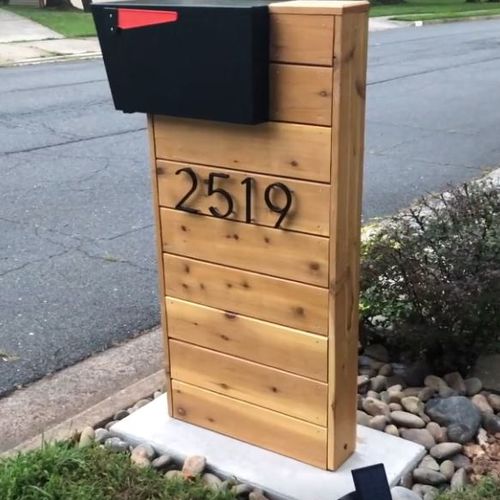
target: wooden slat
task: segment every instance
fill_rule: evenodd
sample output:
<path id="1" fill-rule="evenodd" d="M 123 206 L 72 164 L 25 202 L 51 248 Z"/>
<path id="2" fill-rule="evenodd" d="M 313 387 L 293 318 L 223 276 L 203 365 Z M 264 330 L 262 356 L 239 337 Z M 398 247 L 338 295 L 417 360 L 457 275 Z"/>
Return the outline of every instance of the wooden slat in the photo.
<path id="1" fill-rule="evenodd" d="M 347 14 L 336 18 L 335 52 L 339 62 L 334 71 L 334 120 L 332 176 L 334 180 L 332 191 L 333 216 L 331 234 L 335 235 L 330 247 L 331 275 L 332 288 L 330 305 L 329 338 L 328 469 L 337 469 L 355 449 L 356 439 L 356 421 L 355 423 L 358 329 L 359 238 L 361 206 L 361 177 L 363 162 L 364 119 L 366 72 L 367 26 L 367 14 Z"/>
<path id="2" fill-rule="evenodd" d="M 270 106 L 269 111 L 271 120 L 329 126 L 331 125 L 332 100 L 332 68 L 313 66 L 305 66 L 286 64 L 270 64 Z"/>
<path id="3" fill-rule="evenodd" d="M 222 352 L 325 382 L 327 381 L 327 339 L 324 337 L 239 315 L 228 314 L 224 311 L 177 299 L 166 297 L 167 314 L 169 319 L 169 338 L 178 339 Z"/>
<path id="4" fill-rule="evenodd" d="M 229 218 L 241 221 L 245 221 L 245 187 L 240 183 L 249 176 L 254 179 L 252 205 L 252 216 L 256 224 L 270 227 L 274 227 L 277 219 L 277 214 L 271 211 L 265 203 L 264 194 L 266 187 L 277 182 L 283 182 L 282 178 L 274 177 L 258 174 L 248 174 L 231 170 L 158 160 L 157 165 L 159 200 L 161 205 L 173 209 L 191 187 L 191 182 L 187 175 L 183 174 L 175 175 L 176 171 L 186 166 L 191 167 L 200 180 L 200 186 L 190 199 L 188 206 L 196 207 L 202 214 L 210 215 L 209 207 L 213 205 L 218 206 L 218 201 L 215 196 L 210 197 L 206 196 L 207 190 L 205 184 L 201 180 L 205 181 L 211 172 L 219 172 L 231 176 L 220 185 L 234 197 L 234 214 Z M 293 205 L 288 214 L 281 224 L 281 228 L 324 236 L 328 236 L 329 232 L 330 214 L 328 208 L 330 201 L 330 186 L 325 184 L 287 179 L 285 183 L 293 193 Z M 284 195 L 278 190 L 274 190 L 273 201 L 279 205 L 285 202 Z M 221 203 L 220 210 L 224 210 Z"/>
<path id="5" fill-rule="evenodd" d="M 299 420 L 276 412 L 243 402 L 183 383 L 174 380 L 172 384 L 173 388 L 173 394 L 174 414 L 176 418 L 198 425 L 305 462 L 315 466 L 325 468 L 326 462 L 326 428 Z"/>
<path id="6" fill-rule="evenodd" d="M 324 182 L 330 181 L 331 137 L 331 129 L 326 127 L 285 123 L 268 122 L 258 125 L 241 125 L 159 116 L 155 116 L 155 133 L 157 158 L 191 163 L 225 167 L 233 169 Z"/>
<path id="7" fill-rule="evenodd" d="M 370 3 L 366 1 L 354 0 L 292 0 L 288 1 L 269 4 L 269 12 L 274 13 L 303 14 L 318 15 L 322 14 L 329 15 L 340 15 L 348 13 L 355 13 L 368 11 Z"/>
<path id="8" fill-rule="evenodd" d="M 328 290 L 314 286 L 289 281 L 193 260 L 165 254 L 164 261 L 166 295 L 241 314 L 322 335 L 327 335 L 328 311 Z"/>
<path id="9" fill-rule="evenodd" d="M 151 174 L 154 219 L 155 221 L 155 229 L 156 255 L 158 270 L 158 284 L 159 296 L 163 297 L 165 293 L 164 281 L 163 260 L 161 241 L 160 214 L 160 209 L 158 183 L 156 172 L 156 153 L 154 135 L 154 126 L 152 116 L 148 114 L 148 132 Z M 168 412 L 172 416 L 172 403 L 170 386 L 171 382 L 170 377 L 170 365 L 168 344 L 167 331 L 166 307 L 163 301 L 160 302 L 160 319 L 162 328 L 165 359 L 165 367 L 168 405 Z"/>
<path id="10" fill-rule="evenodd" d="M 326 66 L 333 66 L 333 58 L 334 18 L 330 15 L 315 15 L 287 14 L 271 13 L 270 18 L 270 60 L 274 62 L 283 62 L 299 64 Z"/>
<path id="11" fill-rule="evenodd" d="M 179 210 L 161 208 L 161 218 L 163 251 L 179 255 L 243 269 L 320 286 L 328 288 L 328 252 L 329 242 L 327 238 L 249 224 L 189 213 Z"/>
<path id="12" fill-rule="evenodd" d="M 172 378 L 209 390 L 298 418 L 319 425 L 326 426 L 327 385 L 323 383 L 221 353 L 175 340 L 170 340 L 169 345 L 170 350 Z"/>

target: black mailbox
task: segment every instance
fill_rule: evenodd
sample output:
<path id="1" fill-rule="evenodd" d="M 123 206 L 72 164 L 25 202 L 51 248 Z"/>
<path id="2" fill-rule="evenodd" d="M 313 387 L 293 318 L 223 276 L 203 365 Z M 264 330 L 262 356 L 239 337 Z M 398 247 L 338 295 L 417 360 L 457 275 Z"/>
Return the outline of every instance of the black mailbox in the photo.
<path id="1" fill-rule="evenodd" d="M 268 120 L 268 66 L 269 35 L 268 6 L 271 1 L 243 0 L 216 0 L 205 2 L 201 0 L 132 0 L 126 1 L 93 4 L 92 9 L 115 107 L 125 112 L 142 112 L 237 123 L 254 124 Z"/>

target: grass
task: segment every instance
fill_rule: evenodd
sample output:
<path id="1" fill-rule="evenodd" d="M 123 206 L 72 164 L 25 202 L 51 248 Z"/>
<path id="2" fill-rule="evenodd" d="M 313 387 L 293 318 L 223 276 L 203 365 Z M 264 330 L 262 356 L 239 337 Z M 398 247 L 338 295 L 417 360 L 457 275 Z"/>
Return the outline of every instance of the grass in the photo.
<path id="1" fill-rule="evenodd" d="M 469 486 L 461 490 L 452 492 L 450 491 L 442 494 L 435 500 L 496 500 L 500 499 L 500 479 L 491 477 L 486 477 L 473 486 Z"/>
<path id="2" fill-rule="evenodd" d="M 448 19 L 455 18 L 476 16 L 495 15 L 500 15 L 500 3 L 468 3 L 463 0 L 406 0 L 404 3 L 391 5 L 375 5 L 370 8 L 370 17 L 389 16 L 395 20 L 413 21 L 418 20 Z"/>
<path id="3" fill-rule="evenodd" d="M 3 500 L 61 500 L 65 499 L 78 500 L 232 500 L 236 498 L 230 492 L 214 492 L 205 488 L 200 480 L 188 481 L 181 479 L 167 479 L 161 474 L 149 469 L 143 469 L 132 465 L 128 455 L 120 453 L 114 453 L 96 445 L 83 448 L 76 447 L 69 443 L 59 443 L 44 446 L 40 449 L 0 461 L 0 495 Z"/>
<path id="4" fill-rule="evenodd" d="M 33 7 L 21 6 L 3 6 L 2 8 L 14 13 L 30 19 L 41 24 L 66 37 L 74 37 L 95 36 L 96 32 L 93 20 L 91 14 L 75 9 L 46 8 L 42 9 Z"/>

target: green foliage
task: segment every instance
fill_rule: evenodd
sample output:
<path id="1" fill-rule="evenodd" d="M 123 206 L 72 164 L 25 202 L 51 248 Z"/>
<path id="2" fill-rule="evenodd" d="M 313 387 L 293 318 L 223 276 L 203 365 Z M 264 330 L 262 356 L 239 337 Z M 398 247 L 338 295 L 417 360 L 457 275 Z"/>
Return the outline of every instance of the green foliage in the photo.
<path id="1" fill-rule="evenodd" d="M 443 195 L 432 196 L 423 200 L 416 206 L 394 217 L 371 235 L 362 245 L 361 286 L 361 314 L 368 331 L 381 333 L 389 345 L 402 351 L 410 351 L 415 358 L 424 355 L 439 368 L 445 370 L 450 368 L 466 370 L 479 353 L 500 348 L 500 193 L 491 183 L 465 185 Z"/>
<path id="2" fill-rule="evenodd" d="M 490 477 L 486 477 L 474 485 L 472 485 L 458 491 L 448 491 L 438 496 L 436 500 L 498 500 L 500 497 L 500 482 L 499 478 Z"/>
<path id="3" fill-rule="evenodd" d="M 162 475 L 152 470 L 139 468 L 131 464 L 129 455 L 111 452 L 97 445 L 84 448 L 75 447 L 69 443 L 58 443 L 53 445 L 47 445 L 40 449 L 0 461 L 0 491 L 2 500 L 116 500 L 231 500 L 236 497 L 227 492 L 213 492 L 205 488 L 200 481 L 168 480 Z"/>

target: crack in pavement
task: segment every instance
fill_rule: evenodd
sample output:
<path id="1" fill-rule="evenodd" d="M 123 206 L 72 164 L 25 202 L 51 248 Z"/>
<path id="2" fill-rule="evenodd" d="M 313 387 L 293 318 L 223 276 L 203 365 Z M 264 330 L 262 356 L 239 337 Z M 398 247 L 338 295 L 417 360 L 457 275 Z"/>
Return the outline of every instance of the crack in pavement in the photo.
<path id="1" fill-rule="evenodd" d="M 0 92 L 0 95 L 12 93 L 28 92 L 33 91 L 39 91 L 59 88 L 90 84 L 94 83 L 107 82 L 107 79 L 93 79 L 95 80 L 90 80 L 68 83 L 64 83 L 55 85 L 51 85 L 35 87 L 24 88 L 18 89 L 11 89 L 6 91 Z"/>

